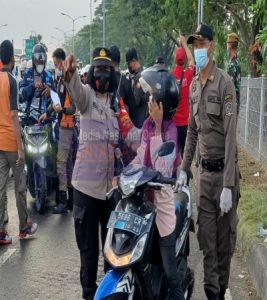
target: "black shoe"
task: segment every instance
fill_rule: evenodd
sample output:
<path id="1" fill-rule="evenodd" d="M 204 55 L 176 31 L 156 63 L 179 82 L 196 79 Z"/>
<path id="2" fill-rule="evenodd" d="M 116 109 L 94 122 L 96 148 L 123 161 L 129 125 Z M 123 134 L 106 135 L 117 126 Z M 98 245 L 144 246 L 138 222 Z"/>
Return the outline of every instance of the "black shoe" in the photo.
<path id="1" fill-rule="evenodd" d="M 64 191 L 60 191 L 59 194 L 59 203 L 53 210 L 53 214 L 63 214 L 68 213 L 67 202 L 67 193 Z"/>
<path id="2" fill-rule="evenodd" d="M 205 293 L 207 297 L 208 300 L 219 300 L 219 295 L 217 294 L 215 294 L 210 290 L 206 288 L 205 289 Z"/>
<path id="3" fill-rule="evenodd" d="M 225 288 L 221 288 L 220 291 L 219 296 L 219 300 L 225 300 L 225 295 L 226 289 Z"/>
<path id="4" fill-rule="evenodd" d="M 72 211 L 73 209 L 73 188 L 71 187 L 72 188 L 68 188 L 68 199 L 67 203 L 68 209 Z"/>
<path id="5" fill-rule="evenodd" d="M 7 224 L 9 221 L 9 217 L 6 209 L 5 208 L 4 217 L 4 224 Z"/>

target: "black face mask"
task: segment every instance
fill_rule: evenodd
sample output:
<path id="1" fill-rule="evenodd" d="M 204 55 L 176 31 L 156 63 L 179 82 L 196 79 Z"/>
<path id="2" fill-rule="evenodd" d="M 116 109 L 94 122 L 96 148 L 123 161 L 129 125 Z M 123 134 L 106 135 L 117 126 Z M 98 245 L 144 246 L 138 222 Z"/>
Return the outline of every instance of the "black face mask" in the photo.
<path id="1" fill-rule="evenodd" d="M 128 67 L 128 69 L 130 73 L 130 74 L 134 74 L 135 73 L 135 69 L 134 71 L 131 67 Z"/>
<path id="2" fill-rule="evenodd" d="M 107 71 L 98 70 L 100 71 L 94 71 L 94 79 L 97 92 L 98 91 L 102 94 L 106 93 L 109 89 L 109 86 L 111 78 L 111 73 Z"/>

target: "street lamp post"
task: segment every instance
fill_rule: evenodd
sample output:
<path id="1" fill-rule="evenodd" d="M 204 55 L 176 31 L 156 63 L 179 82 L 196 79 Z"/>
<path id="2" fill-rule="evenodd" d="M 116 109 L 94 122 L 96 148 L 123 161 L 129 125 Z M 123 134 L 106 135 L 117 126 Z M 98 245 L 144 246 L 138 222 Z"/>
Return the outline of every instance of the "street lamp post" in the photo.
<path id="1" fill-rule="evenodd" d="M 93 7 L 92 0 L 90 0 L 90 44 L 89 48 L 90 46 L 89 53 L 89 62 L 91 65 L 91 60 L 92 44 L 92 19 Z"/>
<path id="2" fill-rule="evenodd" d="M 64 43 L 66 41 L 67 33 L 72 32 L 72 29 L 65 31 L 57 27 L 54 28 L 59 31 L 63 34 Z"/>
<path id="3" fill-rule="evenodd" d="M 69 15 L 62 12 L 61 11 L 61 15 L 68 17 L 73 22 L 73 26 L 72 30 L 73 34 L 73 53 L 75 56 L 75 44 L 74 40 L 75 36 L 75 23 L 78 19 L 85 18 L 87 17 L 85 16 L 81 16 L 74 18 Z"/>
<path id="4" fill-rule="evenodd" d="M 103 0 L 102 4 L 103 20 L 103 47 L 105 47 L 105 29 L 106 13 L 105 4 L 105 0 Z"/>
<path id="5" fill-rule="evenodd" d="M 62 44 L 63 40 L 59 39 L 54 36 L 52 36 L 50 37 L 57 41 L 57 43 Z"/>
<path id="6" fill-rule="evenodd" d="M 0 25 L 0 28 L 8 26 L 8 24 L 2 24 L 4 25 Z"/>

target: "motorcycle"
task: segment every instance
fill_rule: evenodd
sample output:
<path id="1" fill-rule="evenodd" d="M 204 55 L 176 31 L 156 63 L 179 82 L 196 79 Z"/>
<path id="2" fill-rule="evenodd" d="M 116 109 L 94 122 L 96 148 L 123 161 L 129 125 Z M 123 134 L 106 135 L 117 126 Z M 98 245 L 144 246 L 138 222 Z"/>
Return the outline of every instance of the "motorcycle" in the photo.
<path id="1" fill-rule="evenodd" d="M 51 195 L 54 190 L 57 190 L 56 157 L 56 144 L 55 131 L 54 129 L 56 125 L 55 118 L 50 118 L 42 124 L 38 124 L 38 113 L 35 108 L 34 108 L 27 112 L 20 112 L 19 117 L 22 129 L 22 135 L 25 152 L 25 169 L 27 177 L 28 188 L 32 197 L 35 198 L 35 207 L 38 213 L 43 213 L 45 208 L 47 197 Z"/>
<path id="2" fill-rule="evenodd" d="M 166 184 L 175 185 L 176 181 L 174 178 L 165 178 L 156 170 L 142 166 L 129 165 L 122 172 L 119 179 L 119 186 L 112 189 L 107 195 L 108 198 L 121 195 L 120 199 L 114 211 L 112 211 L 108 224 L 108 231 L 104 249 L 104 257 L 111 269 L 106 273 L 97 290 L 95 295 L 94 300 L 141 300 L 145 299 L 154 300 L 160 300 L 167 299 L 168 291 L 166 277 L 164 273 L 158 240 L 159 235 L 155 224 L 156 208 L 153 203 L 147 201 L 147 195 L 149 190 L 157 190 L 164 189 Z M 194 280 L 193 273 L 187 265 L 187 258 L 189 254 L 189 230 L 194 231 L 194 224 L 192 218 L 192 201 L 188 186 L 183 188 L 182 193 L 174 192 L 174 198 L 177 218 L 176 229 L 177 236 L 176 243 L 176 258 L 177 270 L 182 281 L 185 299 L 190 299 L 193 290 Z M 160 157 L 171 154 L 175 146 L 174 142 L 165 142 L 156 154 Z"/>

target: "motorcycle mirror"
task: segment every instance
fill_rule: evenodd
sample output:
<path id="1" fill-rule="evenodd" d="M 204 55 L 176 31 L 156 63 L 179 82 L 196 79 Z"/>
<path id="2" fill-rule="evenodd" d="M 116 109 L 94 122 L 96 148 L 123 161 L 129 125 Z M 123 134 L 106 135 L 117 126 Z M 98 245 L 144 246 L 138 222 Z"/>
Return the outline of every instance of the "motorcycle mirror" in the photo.
<path id="1" fill-rule="evenodd" d="M 172 153 L 175 147 L 175 142 L 173 141 L 166 141 L 168 142 L 164 142 L 161 146 L 158 151 L 158 156 L 161 157 L 166 156 Z"/>

